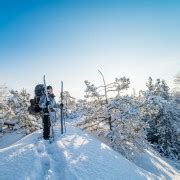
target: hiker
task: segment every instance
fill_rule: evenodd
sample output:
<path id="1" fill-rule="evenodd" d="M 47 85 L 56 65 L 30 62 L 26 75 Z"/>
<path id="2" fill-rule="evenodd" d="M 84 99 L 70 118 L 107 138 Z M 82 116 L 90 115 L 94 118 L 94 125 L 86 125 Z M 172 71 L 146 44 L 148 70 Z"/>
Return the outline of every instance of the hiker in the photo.
<path id="1" fill-rule="evenodd" d="M 51 120 L 55 119 L 55 112 L 54 108 L 59 108 L 60 106 L 60 105 L 56 103 L 55 99 L 55 95 L 54 95 L 52 86 L 47 86 L 47 90 L 49 99 L 49 102 L 47 101 L 46 96 L 44 93 L 40 98 L 39 103 L 39 107 L 42 109 L 43 113 L 43 135 L 44 139 L 49 139 L 50 135 L 50 129 L 51 123 L 50 118 L 52 118 Z"/>
<path id="2" fill-rule="evenodd" d="M 43 135 L 44 139 L 50 139 L 50 135 L 52 135 L 51 136 L 53 140 L 54 135 L 53 130 L 53 126 L 50 124 L 56 122 L 56 112 L 54 108 L 60 108 L 61 110 L 61 119 L 63 119 L 63 115 L 62 111 L 63 107 L 63 103 L 57 104 L 55 100 L 55 95 L 54 95 L 52 86 L 48 86 L 46 87 L 45 83 L 43 84 L 39 84 L 35 86 L 35 90 L 34 91 L 35 95 L 33 99 L 30 99 L 30 105 L 28 108 L 29 113 L 33 115 L 38 115 L 36 114 L 42 115 L 43 129 Z M 45 87 L 47 88 L 48 102 L 47 99 L 46 94 Z M 61 122 L 61 132 L 63 132 L 63 125 Z M 50 133 L 50 126 L 51 128 L 51 134 Z M 62 85 L 61 92 L 63 87 Z M 61 95 L 62 97 L 62 92 Z"/>

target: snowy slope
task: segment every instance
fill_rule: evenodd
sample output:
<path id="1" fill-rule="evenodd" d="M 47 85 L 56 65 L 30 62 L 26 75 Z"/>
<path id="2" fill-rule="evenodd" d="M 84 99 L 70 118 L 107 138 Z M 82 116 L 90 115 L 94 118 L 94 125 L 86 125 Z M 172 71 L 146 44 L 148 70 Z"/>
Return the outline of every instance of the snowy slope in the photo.
<path id="1" fill-rule="evenodd" d="M 21 139 L 26 135 L 20 132 L 12 131 L 14 132 L 0 134 L 0 148 L 4 148 L 7 147 Z"/>
<path id="2" fill-rule="evenodd" d="M 31 179 L 35 179 L 39 180 L 43 179 L 82 180 L 106 180 L 133 179 L 131 180 L 139 179 L 167 179 L 178 178 L 177 171 L 170 167 L 168 176 L 164 177 L 163 173 L 159 175 L 153 172 L 149 172 L 137 166 L 133 163 L 129 161 L 103 143 L 92 137 L 86 133 L 76 128 L 69 124 L 67 127 L 67 131 L 66 135 L 61 136 L 59 126 L 55 127 L 55 142 L 51 144 L 47 141 L 43 140 L 41 136 L 42 132 L 38 131 L 25 137 L 16 143 L 6 148 L 0 150 L 0 179 L 3 180 L 19 179 L 17 180 Z"/>

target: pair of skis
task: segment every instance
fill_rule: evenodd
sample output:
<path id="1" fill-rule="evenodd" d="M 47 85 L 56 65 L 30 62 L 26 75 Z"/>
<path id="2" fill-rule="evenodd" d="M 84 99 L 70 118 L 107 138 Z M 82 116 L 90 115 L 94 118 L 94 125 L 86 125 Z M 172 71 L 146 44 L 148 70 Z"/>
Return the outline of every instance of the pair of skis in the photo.
<path id="1" fill-rule="evenodd" d="M 65 134 L 63 133 L 66 132 L 65 120 L 63 112 L 63 81 L 61 81 L 61 102 L 60 106 L 61 116 L 61 134 Z M 49 116 L 51 125 L 50 136 L 50 144 L 53 140 L 54 142 L 54 132 L 52 120 L 51 119 L 49 114 Z M 47 90 L 45 75 L 44 75 L 43 79 L 44 83 L 44 87 L 45 91 L 46 99 L 47 102 L 51 102 L 50 101 Z M 48 106 L 47 108 L 48 110 L 48 114 L 50 110 Z"/>

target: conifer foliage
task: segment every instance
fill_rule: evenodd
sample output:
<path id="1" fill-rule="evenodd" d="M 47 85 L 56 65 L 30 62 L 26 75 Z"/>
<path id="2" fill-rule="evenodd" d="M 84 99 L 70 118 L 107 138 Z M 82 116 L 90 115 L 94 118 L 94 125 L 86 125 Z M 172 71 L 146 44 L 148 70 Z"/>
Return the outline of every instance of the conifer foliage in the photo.
<path id="1" fill-rule="evenodd" d="M 165 81 L 166 80 L 157 79 L 155 84 L 150 76 L 146 84 L 148 90 L 140 91 L 138 96 L 123 95 L 122 93 L 129 88 L 130 84 L 129 78 L 123 77 L 119 78 L 115 78 L 114 82 L 107 84 L 102 73 L 100 71 L 103 81 L 103 85 L 97 86 L 87 80 L 85 82 L 86 88 L 85 93 L 86 101 L 80 102 L 83 107 L 79 108 L 87 111 L 83 114 L 84 120 L 78 123 L 78 126 L 89 131 L 92 131 L 106 140 L 108 140 L 113 148 L 119 151 L 127 157 L 130 158 L 137 152 L 142 151 L 145 146 L 149 146 L 149 142 L 154 147 L 164 156 L 178 159 L 179 155 L 179 150 L 177 126 L 175 122 L 179 121 L 180 114 L 179 109 L 176 108 L 176 102 L 174 96 L 170 93 L 170 89 Z"/>
<path id="2" fill-rule="evenodd" d="M 26 134 L 28 134 L 40 128 L 40 124 L 38 123 L 39 119 L 39 116 L 33 116 L 29 114 L 28 109 L 29 104 L 30 94 L 27 93 L 25 89 L 23 89 L 23 90 L 19 92 L 14 90 L 10 90 L 8 95 L 3 98 L 3 108 L 4 110 L 3 119 L 6 123 L 6 121 L 10 122 L 15 123 L 14 130 L 20 129 L 24 129 Z"/>

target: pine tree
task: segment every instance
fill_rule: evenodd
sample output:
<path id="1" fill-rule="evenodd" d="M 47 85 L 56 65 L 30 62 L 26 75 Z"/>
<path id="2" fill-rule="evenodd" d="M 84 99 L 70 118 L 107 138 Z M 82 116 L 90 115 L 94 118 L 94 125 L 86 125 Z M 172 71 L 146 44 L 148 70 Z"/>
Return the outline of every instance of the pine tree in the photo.
<path id="1" fill-rule="evenodd" d="M 143 120 L 149 124 L 148 134 L 147 135 L 148 139 L 151 143 L 155 144 L 159 151 L 164 155 L 173 157 L 177 157 L 177 146 L 176 148 L 175 143 L 177 140 L 176 131 L 174 127 L 174 122 L 176 118 L 178 118 L 174 108 L 171 108 L 174 106 L 174 102 L 170 96 L 169 92 L 169 88 L 165 81 L 162 81 L 158 78 L 155 84 L 151 84 L 152 88 L 154 85 L 154 89 L 148 87 L 148 90 L 143 93 L 144 96 L 141 98 L 145 99 L 143 101 Z"/>
<path id="2" fill-rule="evenodd" d="M 131 158 L 135 153 L 140 151 L 144 145 L 146 140 L 146 130 L 147 126 L 146 122 L 141 120 L 141 105 L 135 97 L 131 96 L 122 96 L 121 92 L 128 89 L 130 82 L 129 78 L 124 77 L 120 78 L 115 78 L 114 82 L 107 84 L 106 83 L 103 76 L 104 84 L 100 86 L 96 86 L 88 81 L 85 81 L 86 87 L 86 91 L 85 89 L 86 96 L 89 100 L 85 104 L 86 108 L 91 110 L 85 114 L 85 119 L 77 125 L 84 129 L 95 132 L 99 136 L 103 137 L 110 142 L 111 146 L 115 149 L 123 154 L 128 158 Z M 111 118 L 111 125 L 109 122 L 109 118 Z M 108 98 L 110 93 L 111 93 L 111 98 Z M 112 98 L 112 91 L 114 96 Z"/>
<path id="3" fill-rule="evenodd" d="M 30 115 L 28 111 L 29 102 L 30 94 L 27 93 L 25 89 L 24 89 L 20 92 L 12 90 L 10 92 L 10 97 L 9 95 L 6 99 L 6 105 L 8 106 L 9 110 L 10 113 L 6 115 L 6 119 L 8 119 L 12 121 L 15 121 L 16 123 L 15 129 L 17 129 L 22 128 L 26 130 L 26 134 L 28 134 L 38 129 L 39 127 L 38 121 L 37 117 Z M 12 115 L 13 113 L 13 117 Z"/>
<path id="4" fill-rule="evenodd" d="M 67 91 L 64 91 L 63 94 L 63 101 L 65 112 L 66 119 L 67 118 L 72 118 L 70 117 L 74 118 L 76 115 L 76 99 L 70 95 L 71 94 Z M 59 102 L 61 103 L 61 95 L 59 98 Z"/>
<path id="5" fill-rule="evenodd" d="M 148 81 L 146 84 L 147 87 L 149 92 L 153 92 L 155 88 L 153 84 L 153 81 L 151 77 L 150 78 L 149 76 Z"/>

